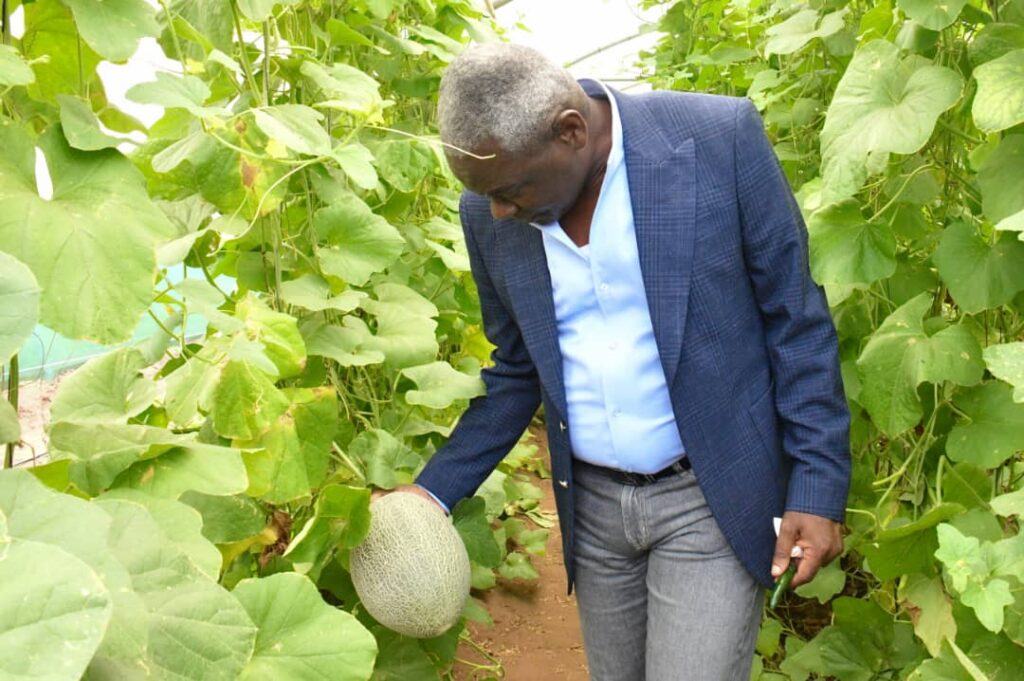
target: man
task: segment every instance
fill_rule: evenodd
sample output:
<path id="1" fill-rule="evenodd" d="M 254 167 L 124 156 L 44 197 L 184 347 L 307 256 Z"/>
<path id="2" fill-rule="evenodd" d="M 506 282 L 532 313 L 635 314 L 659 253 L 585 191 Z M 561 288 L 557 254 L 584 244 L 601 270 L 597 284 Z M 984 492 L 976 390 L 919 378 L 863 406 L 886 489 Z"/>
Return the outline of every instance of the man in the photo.
<path id="1" fill-rule="evenodd" d="M 793 585 L 805 583 L 843 548 L 840 529 L 849 485 L 848 414 L 841 384 L 835 334 L 823 293 L 809 277 L 805 226 L 754 108 L 747 99 L 668 91 L 626 96 L 594 81 L 578 82 L 531 49 L 509 45 L 486 45 L 468 49 L 445 70 L 439 101 L 440 129 L 451 169 L 466 187 L 460 213 L 494 365 L 482 371 L 488 394 L 473 401 L 447 443 L 428 463 L 410 490 L 428 496 L 448 508 L 472 493 L 514 445 L 543 401 L 547 421 L 552 473 L 570 593 L 575 585 L 590 674 L 600 680 L 737 681 L 748 677 L 765 588 L 787 567 L 794 546 L 803 551 Z M 784 517 L 777 541 L 773 530 L 774 516 Z"/>

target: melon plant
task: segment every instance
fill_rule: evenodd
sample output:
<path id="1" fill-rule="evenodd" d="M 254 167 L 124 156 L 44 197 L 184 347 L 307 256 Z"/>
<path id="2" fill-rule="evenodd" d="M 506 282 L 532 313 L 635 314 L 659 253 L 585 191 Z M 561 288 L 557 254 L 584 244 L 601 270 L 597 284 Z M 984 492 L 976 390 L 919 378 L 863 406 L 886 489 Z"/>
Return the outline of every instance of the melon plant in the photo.
<path id="1" fill-rule="evenodd" d="M 465 545 L 449 518 L 429 501 L 414 494 L 398 492 L 380 497 L 370 505 L 371 523 L 367 538 L 351 552 L 350 571 L 354 585 L 367 611 L 383 624 L 396 632 L 418 638 L 428 638 L 440 635 L 457 623 L 469 594 L 471 569 Z"/>

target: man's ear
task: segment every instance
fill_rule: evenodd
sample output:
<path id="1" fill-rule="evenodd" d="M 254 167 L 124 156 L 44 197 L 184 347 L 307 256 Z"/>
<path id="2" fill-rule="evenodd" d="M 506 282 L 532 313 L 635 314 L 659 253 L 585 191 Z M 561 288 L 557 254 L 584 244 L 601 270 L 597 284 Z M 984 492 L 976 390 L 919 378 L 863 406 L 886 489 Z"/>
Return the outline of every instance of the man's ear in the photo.
<path id="1" fill-rule="evenodd" d="M 552 126 L 557 138 L 575 149 L 583 148 L 587 143 L 588 129 L 586 120 L 578 110 L 572 109 L 567 109 L 558 114 Z"/>

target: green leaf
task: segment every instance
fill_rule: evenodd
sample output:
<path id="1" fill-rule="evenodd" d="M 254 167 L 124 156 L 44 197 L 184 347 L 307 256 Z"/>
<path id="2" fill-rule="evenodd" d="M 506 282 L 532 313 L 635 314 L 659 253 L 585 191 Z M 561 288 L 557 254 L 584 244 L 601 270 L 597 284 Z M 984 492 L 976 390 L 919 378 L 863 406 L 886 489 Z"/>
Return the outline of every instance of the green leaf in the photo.
<path id="1" fill-rule="evenodd" d="M 425 145 L 417 140 L 407 139 L 389 140 L 374 145 L 373 151 L 378 171 L 382 179 L 401 192 L 413 192 L 434 168 L 436 161 L 432 151 Z"/>
<path id="2" fill-rule="evenodd" d="M 891 314 L 874 333 L 856 363 L 862 386 L 857 400 L 867 408 L 873 420 L 884 433 L 896 435 L 917 424 L 923 415 L 916 387 L 923 382 L 939 384 L 947 380 L 962 385 L 973 385 L 981 380 L 984 370 L 981 347 L 965 326 L 949 326 L 930 337 L 925 333 L 922 317 L 931 306 L 932 300 L 930 293 L 923 293 L 910 300 Z"/>
<path id="3" fill-rule="evenodd" d="M 382 363 L 385 358 L 384 353 L 378 350 L 370 350 L 363 346 L 373 341 L 373 335 L 362 321 L 351 317 L 345 317 L 343 321 L 348 326 L 344 328 L 331 325 L 324 320 L 311 317 L 303 321 L 300 328 L 310 355 L 326 357 L 343 366 L 363 366 Z"/>
<path id="4" fill-rule="evenodd" d="M 298 572 L 307 573 L 331 558 L 334 548 L 351 548 L 361 543 L 369 531 L 371 519 L 369 508 L 370 489 L 333 484 L 323 488 L 317 498 L 314 514 L 290 543 L 284 555 L 295 567 Z"/>
<path id="5" fill-rule="evenodd" d="M 332 150 L 331 156 L 339 165 L 346 175 L 357 187 L 367 190 L 372 190 L 377 186 L 378 180 L 377 172 L 373 165 L 374 157 L 366 147 L 357 143 L 350 143 Z"/>
<path id="6" fill-rule="evenodd" d="M 1024 244 L 1009 235 L 999 236 L 993 245 L 980 236 L 971 225 L 963 222 L 956 222 L 947 227 L 932 259 L 955 300 L 966 312 L 975 313 L 1008 303 L 1024 286 Z"/>
<path id="7" fill-rule="evenodd" d="M 15 540 L 11 544 L 6 537 L 0 536 L 0 676 L 11 679 L 29 679 L 51 681 L 80 678 L 100 645 L 112 615 L 111 596 L 101 579 L 90 567 L 74 556 L 56 547 L 31 541 Z"/>
<path id="8" fill-rule="evenodd" d="M 158 394 L 156 383 L 141 374 L 147 363 L 141 352 L 133 348 L 124 348 L 93 358 L 61 382 L 50 408 L 50 417 L 54 421 L 72 420 L 78 422 L 111 423 L 126 423 L 129 418 L 137 415 L 150 406 Z"/>
<path id="9" fill-rule="evenodd" d="M 100 123 L 86 100 L 75 96 L 59 94 L 57 100 L 60 106 L 60 120 L 63 131 L 69 145 L 76 149 L 87 151 L 94 151 L 118 146 L 122 141 L 105 133 L 101 128 Z"/>
<path id="10" fill-rule="evenodd" d="M 10 403 L 5 399 L 0 399 L 0 444 L 20 441 L 21 431 L 18 415 Z"/>
<path id="11" fill-rule="evenodd" d="M 116 499 L 101 499 L 94 502 L 111 517 L 109 550 L 128 571 L 133 589 L 140 598 L 145 610 L 141 625 L 147 637 L 147 664 L 155 674 L 166 678 L 235 679 L 251 656 L 256 630 L 246 612 L 234 597 L 215 582 L 204 577 L 180 551 L 171 544 L 145 507 L 133 502 Z"/>
<path id="12" fill-rule="evenodd" d="M 153 6 L 143 0 L 62 0 L 72 11 L 77 26 L 83 38 L 98 54 L 114 62 L 123 62 L 133 55 L 140 38 L 159 35 L 160 28 L 156 20 Z"/>
<path id="13" fill-rule="evenodd" d="M 366 483 L 385 489 L 392 489 L 402 483 L 412 481 L 411 472 L 423 462 L 418 455 L 386 431 L 374 429 L 361 432 L 349 445 L 349 453 L 364 465 Z"/>
<path id="14" fill-rule="evenodd" d="M 459 501 L 452 511 L 452 521 L 466 547 L 470 560 L 483 567 L 490 568 L 495 568 L 499 566 L 502 557 L 500 548 L 495 540 L 494 533 L 486 515 L 486 504 L 482 497 L 475 496 Z"/>
<path id="15" fill-rule="evenodd" d="M 328 154 L 331 149 L 331 138 L 322 124 L 324 116 L 310 107 L 296 104 L 287 104 L 267 107 L 253 110 L 254 120 L 259 127 L 268 137 L 301 154 L 320 156 Z"/>
<path id="16" fill-rule="evenodd" d="M 823 200 L 827 203 L 838 202 L 855 194 L 862 186 L 867 174 L 865 166 L 869 156 L 887 153 L 910 154 L 922 148 L 929 138 L 939 116 L 959 99 L 962 82 L 958 73 L 944 67 L 936 66 L 913 55 L 901 59 L 897 46 L 883 40 L 874 40 L 859 48 L 836 88 L 821 134 Z"/>
<path id="17" fill-rule="evenodd" d="M 457 400 L 466 400 L 485 394 L 486 388 L 480 377 L 470 376 L 456 370 L 446 362 L 438 361 L 432 363 L 403 369 L 402 373 L 417 384 L 418 390 L 410 390 L 405 393 L 405 399 L 410 404 L 420 405 L 435 409 L 445 409 Z"/>
<path id="18" fill-rule="evenodd" d="M 432 661 L 416 639 L 398 634 L 379 627 L 373 631 L 379 646 L 379 652 L 371 681 L 432 681 L 437 677 L 438 673 Z"/>
<path id="19" fill-rule="evenodd" d="M 322 483 L 327 473 L 331 446 L 337 426 L 337 399 L 333 387 L 321 387 L 313 389 L 287 389 L 284 393 L 287 409 L 281 413 L 260 438 L 252 441 L 252 445 L 265 449 L 271 458 L 271 491 L 262 497 L 267 501 L 278 504 L 309 496 L 312 490 Z"/>
<path id="20" fill-rule="evenodd" d="M 375 299 L 363 301 L 362 307 L 375 317 L 376 329 L 372 337 L 363 344 L 366 349 L 379 351 L 384 354 L 389 365 L 400 368 L 418 365 L 432 361 L 437 355 L 439 348 L 435 334 L 437 323 L 431 318 L 439 314 L 435 305 L 415 291 L 403 285 L 391 283 L 381 283 L 374 288 Z M 362 331 L 366 325 L 354 317 L 346 317 L 345 322 L 347 327 Z"/>
<path id="21" fill-rule="evenodd" d="M 0 252 L 0 364 L 4 364 L 21 349 L 22 345 L 30 338 L 37 322 L 38 314 L 40 290 L 35 278 L 30 269 L 20 261 L 4 252 Z"/>
<path id="22" fill-rule="evenodd" d="M 355 67 L 340 63 L 325 67 L 311 60 L 304 60 L 300 68 L 300 73 L 312 81 L 322 92 L 326 99 L 316 103 L 318 107 L 337 109 L 360 114 L 370 114 L 381 108 L 383 104 L 379 91 L 379 85 L 376 80 Z"/>
<path id="23" fill-rule="evenodd" d="M 887 224 L 867 222 L 861 215 L 858 201 L 849 201 L 828 206 L 814 213 L 809 220 L 809 249 L 813 276 L 819 284 L 837 284 L 870 283 L 890 276 L 896 271 L 896 238 Z"/>
<path id="24" fill-rule="evenodd" d="M 368 295 L 364 292 L 348 289 L 335 296 L 332 292 L 330 286 L 324 279 L 314 274 L 306 274 L 296 279 L 283 282 L 279 290 L 282 300 L 288 304 L 298 306 L 311 311 L 334 310 L 341 312 L 349 312 L 355 309 Z"/>
<path id="25" fill-rule="evenodd" d="M 100 83 L 94 72 L 101 58 L 81 39 L 70 10 L 59 0 L 38 0 L 23 5 L 25 32 L 21 42 L 23 56 L 34 64 L 35 81 L 27 87 L 30 97 L 54 104 L 57 93 L 78 92 L 83 83 L 92 85 Z M 10 147 L 5 143 L 0 145 L 6 152 Z"/>
<path id="26" fill-rule="evenodd" d="M 983 583 L 971 582 L 961 595 L 961 601 L 973 609 L 980 622 L 989 630 L 996 633 L 1002 630 L 1004 619 L 1004 608 L 1013 603 L 1014 599 L 1010 592 L 1009 584 L 1004 579 L 994 578 Z"/>
<path id="27" fill-rule="evenodd" d="M 953 403 L 968 417 L 969 421 L 959 421 L 949 434 L 946 445 L 947 454 L 955 461 L 964 461 L 989 469 L 997 467 L 1018 451 L 1024 448 L 1024 405 L 1013 401 L 1010 387 L 1003 383 L 991 381 L 957 395 Z"/>
<path id="28" fill-rule="evenodd" d="M 972 112 L 976 126 L 986 133 L 997 132 L 1014 126 L 1024 121 L 1024 49 L 1017 49 L 985 63 L 975 69 L 973 74 L 978 84 L 978 89 L 973 101 Z"/>
<path id="29" fill-rule="evenodd" d="M 305 368 L 306 349 L 295 318 L 290 315 L 272 310 L 266 302 L 250 294 L 236 304 L 236 317 L 244 322 L 246 337 L 262 346 L 264 352 L 276 368 L 277 377 L 286 378 L 296 375 Z"/>
<path id="30" fill-rule="evenodd" d="M 211 97 L 211 91 L 204 81 L 194 76 L 188 75 L 180 76 L 161 71 L 155 73 L 155 80 L 136 84 L 126 92 L 127 99 L 140 104 L 154 104 L 170 109 L 180 108 L 199 118 L 231 115 L 229 110 L 219 107 L 205 107 L 205 101 Z"/>
<path id="31" fill-rule="evenodd" d="M 30 267 L 42 288 L 40 322 L 71 338 L 89 338 L 105 344 L 127 340 L 150 303 L 156 266 L 154 245 L 178 235 L 169 220 L 148 198 L 141 174 L 120 154 L 113 150 L 85 153 L 68 148 L 59 128 L 51 128 L 38 142 L 46 158 L 53 188 L 52 198 L 44 201 L 35 190 L 35 150 L 26 132 L 7 122 L 0 124 L 0 146 L 5 152 L 0 158 L 0 241 L 10 253 Z"/>
<path id="32" fill-rule="evenodd" d="M 956 645 L 951 638 L 943 642 L 940 655 L 932 659 L 926 660 L 910 673 L 907 681 L 991 681 Z"/>
<path id="33" fill-rule="evenodd" d="M 942 649 L 942 644 L 945 639 L 955 639 L 957 628 L 952 612 L 952 606 L 942 586 L 941 580 L 937 578 L 929 578 L 919 574 L 911 574 L 901 592 L 901 598 L 905 599 L 901 605 L 910 613 L 915 633 L 922 641 L 933 656 L 938 656 Z"/>
<path id="34" fill-rule="evenodd" d="M 982 193 L 984 214 L 992 223 L 997 223 L 1024 210 L 1024 134 L 1008 135 L 999 142 L 997 147 L 984 161 L 978 169 L 978 183 Z"/>
<path id="35" fill-rule="evenodd" d="M 158 455 L 176 446 L 186 446 L 194 442 L 194 436 L 175 433 L 163 428 L 134 424 L 124 424 L 93 422 L 58 421 L 50 426 L 49 441 L 52 457 L 56 460 L 69 460 L 69 479 L 83 491 L 92 495 L 98 494 L 110 486 L 116 477 L 140 459 Z"/>
<path id="36" fill-rule="evenodd" d="M 990 22 L 984 25 L 967 45 L 971 63 L 976 67 L 998 58 L 1016 49 L 1024 48 L 1024 27 L 1009 23 Z"/>
<path id="37" fill-rule="evenodd" d="M 984 349 L 984 358 L 989 371 L 996 377 L 1014 386 L 1013 399 L 1019 403 L 1024 402 L 1024 342 L 1015 342 L 989 346 Z"/>
<path id="38" fill-rule="evenodd" d="M 122 489 L 109 491 L 98 499 L 114 499 L 127 501 L 144 507 L 170 543 L 188 559 L 192 566 L 212 581 L 217 581 L 221 570 L 222 556 L 215 546 L 202 535 L 203 519 L 197 511 L 185 504 L 174 500 L 152 496 L 135 490 Z"/>
<path id="39" fill-rule="evenodd" d="M 849 9 L 843 8 L 820 17 L 814 9 L 801 10 L 782 22 L 769 26 L 765 32 L 767 39 L 764 49 L 765 55 L 778 54 L 790 54 L 797 51 L 815 38 L 825 38 L 838 32 L 844 27 L 844 19 Z"/>
<path id="40" fill-rule="evenodd" d="M 993 511 L 999 515 L 1006 517 L 1014 515 L 1024 515 L 1024 488 L 1013 492 L 1000 495 L 992 499 L 990 503 Z"/>
<path id="41" fill-rule="evenodd" d="M 215 389 L 211 413 L 214 420 L 214 428 L 220 436 L 244 440 L 254 440 L 267 431 L 289 406 L 288 400 L 264 373 L 245 362 L 231 361 L 224 368 Z"/>
<path id="42" fill-rule="evenodd" d="M 114 480 L 114 486 L 141 490 L 156 496 L 176 499 L 188 490 L 214 495 L 234 495 L 245 491 L 249 487 L 248 478 L 241 454 L 238 450 L 211 445 L 195 445 L 188 447 L 174 449 L 155 458 L 137 462 Z"/>
<path id="43" fill-rule="evenodd" d="M 932 31 L 938 31 L 945 28 L 954 22 L 966 4 L 966 0 L 948 0 L 938 3 L 933 0 L 898 0 L 898 5 L 903 12 L 917 23 Z"/>
<path id="44" fill-rule="evenodd" d="M 209 541 L 219 544 L 241 541 L 260 533 L 266 525 L 265 513 L 255 501 L 243 496 L 214 496 L 191 491 L 183 493 L 179 501 L 197 510 L 202 518 L 202 533 Z"/>
<path id="45" fill-rule="evenodd" d="M 370 275 L 383 270 L 401 254 L 405 246 L 405 241 L 401 234 L 383 218 L 373 213 L 363 201 L 353 194 L 342 194 L 339 198 L 317 212 L 314 218 L 314 227 L 323 246 L 319 250 L 320 264 L 326 274 L 337 277 L 352 285 L 360 286 L 366 283 Z"/>
<path id="46" fill-rule="evenodd" d="M 954 503 L 944 503 L 928 510 L 925 514 L 915 521 L 888 528 L 878 533 L 874 541 L 865 544 L 859 548 L 867 558 L 871 572 L 880 580 L 891 580 L 903 575 L 918 572 L 934 572 L 933 563 L 934 552 L 938 546 L 935 526 L 964 511 L 963 507 Z"/>
<path id="47" fill-rule="evenodd" d="M 243 580 L 234 590 L 234 594 L 257 626 L 258 630 L 253 656 L 239 678 L 244 681 L 275 681 L 282 679 L 309 681 L 364 681 L 372 672 L 378 647 L 374 637 L 355 617 L 324 602 L 314 584 L 305 577 L 292 573 L 280 573 L 269 577 Z"/>
<path id="48" fill-rule="evenodd" d="M 539 574 L 533 565 L 528 555 L 520 552 L 511 552 L 506 558 L 498 567 L 498 572 L 504 579 L 510 579 L 535 580 L 539 578 Z"/>
<path id="49" fill-rule="evenodd" d="M 774 657 L 778 651 L 780 646 L 780 639 L 783 629 L 782 623 L 779 620 L 765 617 L 762 621 L 758 634 L 755 649 L 762 657 Z"/>
<path id="50" fill-rule="evenodd" d="M 972 608 L 981 623 L 990 631 L 999 632 L 1002 628 L 1005 606 L 1014 602 L 1006 581 L 998 578 L 990 578 L 991 567 L 978 539 L 961 534 L 955 527 L 947 524 L 938 525 L 939 548 L 934 554 L 942 563 L 954 589 L 961 594 L 962 602 Z"/>
<path id="51" fill-rule="evenodd" d="M 27 85 L 35 81 L 35 75 L 31 68 L 24 60 L 16 48 L 9 45 L 0 45 L 0 85 L 5 87 Z"/>
<path id="52" fill-rule="evenodd" d="M 794 591 L 803 598 L 815 598 L 821 603 L 825 603 L 842 591 L 846 581 L 846 575 L 837 559 L 820 569 L 811 582 L 800 586 Z"/>

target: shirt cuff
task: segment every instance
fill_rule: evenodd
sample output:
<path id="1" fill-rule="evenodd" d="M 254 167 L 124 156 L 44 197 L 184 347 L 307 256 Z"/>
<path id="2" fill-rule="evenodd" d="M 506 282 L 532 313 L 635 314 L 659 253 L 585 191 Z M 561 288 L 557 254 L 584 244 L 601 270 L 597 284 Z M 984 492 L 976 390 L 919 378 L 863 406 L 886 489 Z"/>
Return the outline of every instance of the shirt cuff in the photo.
<path id="1" fill-rule="evenodd" d="M 445 503 L 440 500 L 435 494 L 425 487 L 417 483 L 413 483 L 418 487 L 426 492 L 432 497 L 445 512 L 446 514 L 450 515 L 451 511 L 450 510 Z"/>

